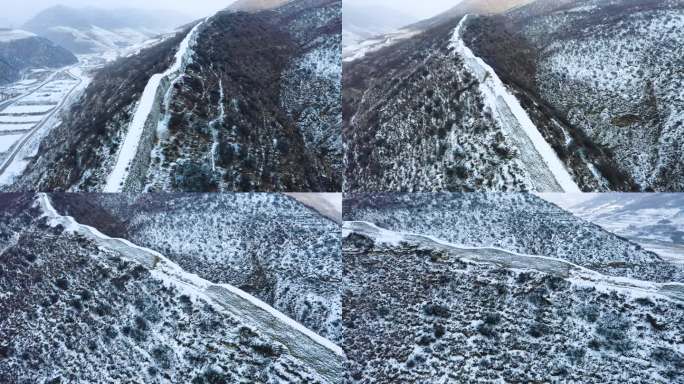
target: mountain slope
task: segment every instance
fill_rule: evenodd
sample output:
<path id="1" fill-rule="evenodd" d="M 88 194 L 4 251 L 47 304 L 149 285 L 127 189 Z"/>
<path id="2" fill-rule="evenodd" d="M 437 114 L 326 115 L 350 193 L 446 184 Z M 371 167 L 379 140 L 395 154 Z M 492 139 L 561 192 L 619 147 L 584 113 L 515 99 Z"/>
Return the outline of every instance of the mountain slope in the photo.
<path id="1" fill-rule="evenodd" d="M 99 194 L 83 196 L 67 194 L 51 195 L 54 206 L 60 213 L 75 217 L 77 221 L 97 228 L 109 236 L 126 238 L 134 243 L 160 252 L 189 272 L 216 283 L 230 283 L 258 297 L 321 335 L 338 342 L 340 331 L 339 327 L 341 278 L 341 258 L 339 248 L 339 225 L 288 197 L 276 194 L 182 195 L 168 195 L 152 196 L 130 194 L 116 195 Z M 191 227 L 183 223 L 194 223 Z"/>
<path id="2" fill-rule="evenodd" d="M 596 5 L 573 8 L 565 3 L 538 0 L 532 3 L 518 2 L 503 5 L 513 8 L 501 14 L 465 18 L 467 2 L 421 26 L 407 28 L 404 33 L 368 47 L 344 63 L 344 136 L 348 144 L 346 185 L 350 190 L 407 191 L 529 190 L 550 192 L 570 189 L 545 181 L 550 178 L 538 175 L 545 167 L 569 174 L 573 184 L 583 191 L 681 190 L 676 186 L 681 175 L 678 147 L 680 133 L 677 70 L 680 56 L 675 47 L 682 36 L 677 27 L 681 14 L 681 6 L 669 1 L 630 0 L 581 2 Z M 527 137 L 547 148 L 531 150 L 523 131 L 533 132 Z M 586 71 L 583 60 L 595 50 L 599 54 Z M 638 51 L 640 56 L 620 62 L 639 46 L 654 47 Z M 498 94 L 492 99 L 491 85 L 501 83 Z M 475 13 L 490 14 L 501 10 L 484 8 Z M 471 3 L 486 7 L 484 2 Z M 662 54 L 648 55 L 653 50 Z"/>
<path id="3" fill-rule="evenodd" d="M 591 0 L 574 2 L 569 4 L 540 1 L 498 17 L 480 18 L 470 23 L 465 35 L 467 44 L 488 62 L 507 83 L 519 88 L 525 97 L 545 106 L 547 115 L 562 122 L 572 134 L 586 137 L 605 153 L 609 161 L 598 165 L 603 176 L 626 180 L 634 189 L 664 191 L 681 191 L 684 172 L 681 167 L 682 121 L 681 95 L 677 72 L 682 63 L 681 47 L 684 37 L 680 27 L 684 21 L 684 7 L 677 1 L 624 0 L 618 1 Z"/>
<path id="4" fill-rule="evenodd" d="M 364 57 L 344 64 L 344 92 L 343 96 L 344 126 L 343 132 L 348 149 L 345 155 L 346 171 L 345 187 L 350 191 L 373 190 L 384 191 L 497 190 L 502 191 L 575 189 L 586 185 L 573 171 L 571 177 L 564 176 L 565 183 L 559 183 L 558 174 L 566 174 L 571 170 L 562 165 L 551 166 L 547 159 L 558 165 L 557 155 L 547 149 L 540 153 L 538 143 L 543 141 L 528 135 L 537 129 L 506 88 L 494 85 L 501 84 L 481 62 L 465 54 L 468 50 L 460 41 L 456 22 L 445 23 L 379 50 L 367 53 Z M 499 103 L 500 97 L 514 102 Z"/>
<path id="5" fill-rule="evenodd" d="M 19 79 L 23 71 L 34 68 L 56 68 L 73 64 L 77 62 L 77 58 L 72 54 L 63 48 L 46 39 L 37 36 L 29 32 L 18 30 L 0 29 L 0 84 L 10 83 Z"/>
<path id="6" fill-rule="evenodd" d="M 345 293 L 343 297 L 343 325 L 344 347 L 349 359 L 347 382 L 380 383 L 405 382 L 527 382 L 568 381 L 620 383 L 626 380 L 666 382 L 681 382 L 684 358 L 676 335 L 681 334 L 684 311 L 683 269 L 666 263 L 627 240 L 604 231 L 532 195 L 470 194 L 353 194 L 344 208 L 345 219 L 343 245 Z"/>
<path id="7" fill-rule="evenodd" d="M 174 37 L 131 57 L 125 58 L 103 70 L 94 80 L 82 101 L 71 112 L 58 132 L 44 143 L 44 156 L 31 165 L 26 177 L 13 187 L 36 186 L 42 190 L 206 191 L 297 190 L 330 191 L 339 190 L 342 178 L 339 95 L 341 91 L 340 44 L 341 5 L 337 0 L 301 0 L 288 3 L 275 9 L 251 13 L 224 11 L 194 25 L 193 37 L 188 27 Z M 93 121 L 84 111 L 95 113 L 99 120 Z"/>
<path id="8" fill-rule="evenodd" d="M 370 236 L 353 233 L 344 240 L 345 269 L 344 326 L 345 350 L 349 359 L 347 381 L 351 383 L 437 382 L 550 382 L 619 383 L 629 379 L 638 382 L 681 382 L 684 359 L 676 337 L 682 332 L 683 308 L 681 292 L 678 301 L 662 294 L 614 285 L 607 281 L 593 282 L 565 276 L 557 271 L 546 271 L 490 258 L 478 250 L 466 251 L 455 248 L 446 249 L 410 241 L 400 244 L 385 244 Z"/>
<path id="9" fill-rule="evenodd" d="M 0 251 L 5 267 L 0 282 L 3 289 L 0 306 L 5 314 L 0 326 L 3 341 L 0 345 L 0 375 L 4 381 L 22 383 L 73 380 L 122 380 L 204 382 L 339 382 L 343 357 L 336 346 L 241 290 L 224 284 L 214 284 L 182 270 L 178 265 L 156 251 L 135 245 L 125 240 L 110 237 L 69 217 L 60 215 L 55 208 L 79 196 L 36 196 L 28 195 L 7 195 L 0 212 L 0 236 L 9 240 Z M 98 218 L 97 210 L 82 210 Z M 98 201 L 91 196 L 92 209 Z"/>
<path id="10" fill-rule="evenodd" d="M 555 202 L 578 217 L 601 226 L 609 231 L 629 239 L 658 254 L 665 259 L 678 263 L 684 262 L 684 197 L 677 194 L 600 194 L 580 203 L 572 204 L 558 200 L 556 196 L 549 197 L 542 196 Z"/>
<path id="11" fill-rule="evenodd" d="M 106 53 L 144 42 L 159 34 L 168 32 L 189 21 L 187 16 L 171 11 L 146 11 L 134 9 L 119 9 L 111 10 L 92 7 L 80 8 L 75 8 L 58 5 L 44 10 L 25 23 L 24 28 L 39 35 L 49 39 L 77 54 Z"/>

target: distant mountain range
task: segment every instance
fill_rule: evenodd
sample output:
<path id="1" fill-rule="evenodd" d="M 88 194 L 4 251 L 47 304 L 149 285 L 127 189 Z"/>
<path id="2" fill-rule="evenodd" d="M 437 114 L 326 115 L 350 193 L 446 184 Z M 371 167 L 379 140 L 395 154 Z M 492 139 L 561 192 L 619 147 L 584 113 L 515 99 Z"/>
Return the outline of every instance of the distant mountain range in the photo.
<path id="1" fill-rule="evenodd" d="M 291 0 L 237 0 L 230 5 L 228 9 L 236 11 L 243 11 L 252 12 L 269 9 L 275 8 L 282 5 L 286 3 Z"/>
<path id="2" fill-rule="evenodd" d="M 461 18 L 467 14 L 492 15 L 503 13 L 515 8 L 534 2 L 535 0 L 463 0 L 450 9 L 433 17 L 420 21 L 408 26 L 407 29 L 422 30 L 426 30 L 434 27 L 454 19 Z"/>
<path id="3" fill-rule="evenodd" d="M 18 80 L 24 71 L 31 68 L 56 68 L 76 63 L 77 59 L 72 53 L 62 47 L 55 44 L 46 38 L 40 37 L 28 31 L 7 29 L 0 29 L 0 85 Z"/>
<path id="4" fill-rule="evenodd" d="M 136 9 L 120 9 L 112 10 L 93 7 L 81 8 L 74 8 L 59 5 L 43 10 L 24 24 L 23 28 L 51 40 L 77 54 L 104 52 L 120 49 L 140 43 L 162 33 L 167 33 L 191 21 L 190 17 L 174 11 L 152 11 Z"/>
<path id="5" fill-rule="evenodd" d="M 417 21 L 414 17 L 408 14 L 386 7 L 375 5 L 361 5 L 345 2 L 343 5 L 343 46 L 346 48 L 371 37 L 388 33 Z"/>

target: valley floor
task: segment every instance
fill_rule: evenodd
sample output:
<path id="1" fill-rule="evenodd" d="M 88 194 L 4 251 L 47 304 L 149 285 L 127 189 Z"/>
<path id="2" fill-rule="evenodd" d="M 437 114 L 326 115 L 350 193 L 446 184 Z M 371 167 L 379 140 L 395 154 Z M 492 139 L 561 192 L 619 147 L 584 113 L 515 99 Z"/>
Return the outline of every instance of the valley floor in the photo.
<path id="1" fill-rule="evenodd" d="M 10 184 L 14 179 L 22 174 L 31 157 L 39 156 L 39 147 L 42 140 L 53 127 L 59 123 L 59 115 L 67 109 L 73 101 L 86 87 L 88 80 L 83 67 L 77 65 L 54 71 L 42 70 L 29 72 L 24 79 L 16 83 L 4 86 L 0 89 L 0 93 L 11 95 L 9 99 L 0 104 L 0 186 Z"/>

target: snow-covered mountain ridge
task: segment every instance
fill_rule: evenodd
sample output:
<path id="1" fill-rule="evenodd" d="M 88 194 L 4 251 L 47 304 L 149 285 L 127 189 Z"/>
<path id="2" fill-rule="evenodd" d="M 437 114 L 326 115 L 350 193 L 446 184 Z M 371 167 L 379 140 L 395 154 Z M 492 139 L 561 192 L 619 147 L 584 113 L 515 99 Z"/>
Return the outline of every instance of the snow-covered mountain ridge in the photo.
<path id="1" fill-rule="evenodd" d="M 341 3 L 333 0 L 297 0 L 272 9 L 255 12 L 222 11 L 135 55 L 123 58 L 98 72 L 82 101 L 66 116 L 64 124 L 44 144 L 42 156 L 29 166 L 28 172 L 10 189 L 23 190 L 28 186 L 43 190 L 99 191 L 105 190 L 144 191 L 249 191 L 293 190 L 338 191 L 342 177 L 342 144 L 339 132 L 341 113 L 339 102 L 340 83 Z M 157 87 L 155 74 L 166 74 Z"/>
<path id="2" fill-rule="evenodd" d="M 464 16 L 454 32 L 450 46 L 463 58 L 468 69 L 474 74 L 480 83 L 479 88 L 486 105 L 502 124 L 504 135 L 511 140 L 517 140 L 516 145 L 520 152 L 520 158 L 529 174 L 529 184 L 532 190 L 542 190 L 547 191 L 560 190 L 564 192 L 580 192 L 579 188 L 558 158 L 513 94 L 509 92 L 491 67 L 478 57 L 467 47 L 462 38 L 462 31 L 468 20 L 468 16 Z"/>
<path id="3" fill-rule="evenodd" d="M 345 60 L 343 103 L 347 170 L 344 184 L 349 191 L 551 191 L 564 189 L 547 182 L 541 164 L 553 159 L 555 174 L 567 173 L 565 186 L 573 184 L 583 191 L 678 191 L 678 180 L 682 175 L 679 145 L 681 133 L 678 78 L 672 71 L 679 67 L 678 41 L 684 38 L 678 27 L 683 10 L 677 1 L 632 0 L 580 2 L 574 8 L 566 2 L 538 1 L 517 5 L 504 13 L 464 17 L 467 12 L 449 12 L 420 28 L 376 39 Z M 493 82 L 501 84 L 505 94 L 525 111 L 500 109 L 499 101 L 479 92 Z M 509 124 L 513 118 L 538 132 L 536 151 L 530 152 L 523 133 L 511 131 Z M 457 28 L 464 44 L 449 44 Z M 545 161 L 534 161 L 540 152 Z"/>
<path id="4" fill-rule="evenodd" d="M 557 258 L 608 275 L 641 278 L 658 282 L 684 282 L 684 270 L 681 266 L 668 263 L 654 253 L 644 250 L 638 245 L 579 218 L 536 196 L 528 194 L 472 193 L 464 194 L 454 193 L 419 194 L 365 194 L 353 195 L 345 201 L 344 221 L 367 221 L 389 230 L 432 235 L 450 243 L 470 247 L 494 247 L 517 253 Z M 422 220 L 416 220 L 416 214 L 422 214 Z"/>
<path id="5" fill-rule="evenodd" d="M 341 257 L 339 247 L 339 225 L 289 197 L 275 194 L 196 195 L 190 194 L 149 196 L 132 194 L 110 195 L 98 194 L 87 197 L 65 194 L 52 195 L 52 200 L 60 213 L 75 217 L 78 222 L 98 228 L 108 236 L 125 238 L 136 244 L 156 250 L 180 265 L 185 270 L 215 283 L 227 283 L 238 287 L 252 294 L 322 335 L 334 341 L 339 342 L 339 329 L 341 277 Z M 194 223 L 191 227 L 183 223 Z"/>
<path id="6" fill-rule="evenodd" d="M 0 205 L 0 258 L 5 261 L 0 278 L 0 306 L 5 314 L 0 324 L 0 376 L 4 381 L 22 383 L 67 380 L 76 377 L 80 380 L 120 380 L 125 378 L 150 382 L 169 380 L 191 382 L 251 382 L 336 383 L 342 375 L 344 356 L 340 348 L 257 298 L 234 286 L 211 282 L 183 269 L 179 264 L 153 249 L 140 246 L 128 240 L 110 236 L 59 212 L 73 205 L 79 207 L 78 213 L 110 231 L 122 224 L 115 215 L 105 216 L 101 207 L 109 199 L 122 199 L 114 195 L 84 198 L 79 205 L 78 195 L 47 195 L 7 194 Z M 258 208 L 254 200 L 244 199 L 238 203 L 246 207 Z M 153 205 L 159 198 L 147 197 L 141 206 Z M 30 293 L 21 292 L 26 283 L 31 285 Z M 174 215 L 173 210 L 165 209 L 166 214 Z M 312 212 L 300 205 L 302 212 Z M 39 275 L 41 280 L 29 280 Z M 280 198 L 293 204 L 293 200 Z"/>
<path id="7" fill-rule="evenodd" d="M 346 378 L 349 383 L 546 381 L 601 383 L 681 381 L 684 361 L 681 338 L 684 310 L 684 281 L 681 266 L 672 265 L 627 240 L 609 233 L 533 195 L 517 194 L 354 194 L 348 197 L 344 209 L 343 255 L 344 259 L 343 333 L 349 365 Z"/>

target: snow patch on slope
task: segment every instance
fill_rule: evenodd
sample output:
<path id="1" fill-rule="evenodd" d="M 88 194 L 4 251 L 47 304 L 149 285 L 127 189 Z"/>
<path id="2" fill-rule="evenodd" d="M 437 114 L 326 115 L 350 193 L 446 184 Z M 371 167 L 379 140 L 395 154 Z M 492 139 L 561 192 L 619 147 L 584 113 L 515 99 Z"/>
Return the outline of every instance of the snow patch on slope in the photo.
<path id="1" fill-rule="evenodd" d="M 212 170 L 215 171 L 216 169 L 216 160 L 218 156 L 219 142 L 219 132 L 220 126 L 225 120 L 225 94 L 222 80 L 219 83 L 220 88 L 219 109 L 219 116 L 209 124 L 212 131 L 212 142 L 213 140 L 211 151 L 211 162 Z"/>

